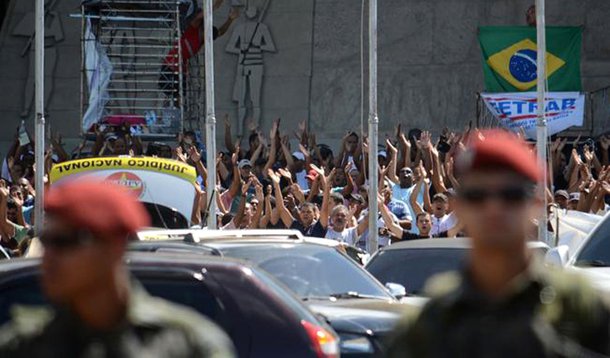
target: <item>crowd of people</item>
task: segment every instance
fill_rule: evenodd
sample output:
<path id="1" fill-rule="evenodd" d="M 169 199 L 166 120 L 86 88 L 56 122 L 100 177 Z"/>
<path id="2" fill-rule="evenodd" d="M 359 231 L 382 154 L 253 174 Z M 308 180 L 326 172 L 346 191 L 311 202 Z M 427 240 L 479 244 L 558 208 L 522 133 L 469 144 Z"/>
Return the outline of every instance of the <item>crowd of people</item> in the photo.
<path id="1" fill-rule="evenodd" d="M 297 229 L 305 235 L 336 240 L 368 250 L 368 202 L 375 199 L 378 205 L 378 245 L 382 247 L 397 241 L 421 238 L 466 236 L 453 210 L 455 194 L 461 183 L 455 166 L 459 154 L 472 139 L 484 135 L 477 129 L 466 129 L 461 132 L 452 132 L 445 128 L 436 138 L 429 132 L 416 129 L 405 132 L 399 125 L 393 133 L 387 135 L 377 152 L 379 180 L 379 194 L 371 198 L 368 193 L 368 153 L 371 149 L 367 137 L 353 131 L 347 132 L 336 149 L 318 142 L 316 134 L 308 130 L 306 122 L 300 123 L 296 131 L 285 130 L 277 118 L 267 134 L 252 126 L 244 138 L 233 136 L 230 122 L 227 116 L 224 122 L 224 150 L 218 152 L 216 159 L 218 186 L 213 197 L 219 209 L 214 213 L 209 213 L 205 147 L 195 132 L 187 131 L 179 135 L 175 146 L 162 142 L 145 143 L 127 127 L 99 127 L 92 144 L 85 140 L 69 154 L 64 147 L 61 136 L 53 134 L 45 160 L 45 169 L 49 170 L 54 164 L 73 158 L 104 156 L 153 156 L 178 160 L 194 166 L 198 175 L 196 186 L 198 199 L 191 220 L 191 225 L 203 227 L 206 216 L 216 214 L 220 229 Z M 549 152 L 547 200 L 559 210 L 574 210 L 601 215 L 608 209 L 606 202 L 610 195 L 609 137 L 570 140 L 559 136 L 550 141 Z M 27 245 L 35 220 L 33 208 L 36 197 L 34 182 L 34 143 L 31 139 L 22 146 L 17 132 L 14 141 L 3 163 L 0 184 L 0 226 L 1 246 L 18 256 Z M 532 222 L 532 236 L 536 235 L 536 224 Z"/>

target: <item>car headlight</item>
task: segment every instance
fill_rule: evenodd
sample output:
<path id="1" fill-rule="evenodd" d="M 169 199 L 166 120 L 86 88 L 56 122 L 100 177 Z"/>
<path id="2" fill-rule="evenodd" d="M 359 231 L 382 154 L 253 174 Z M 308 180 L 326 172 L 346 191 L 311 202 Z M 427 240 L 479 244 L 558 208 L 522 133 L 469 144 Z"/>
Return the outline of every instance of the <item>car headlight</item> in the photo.
<path id="1" fill-rule="evenodd" d="M 355 335 L 351 334 L 340 334 L 340 350 L 342 354 L 347 353 L 374 353 L 374 348 L 372 342 L 368 338 L 364 336 Z"/>

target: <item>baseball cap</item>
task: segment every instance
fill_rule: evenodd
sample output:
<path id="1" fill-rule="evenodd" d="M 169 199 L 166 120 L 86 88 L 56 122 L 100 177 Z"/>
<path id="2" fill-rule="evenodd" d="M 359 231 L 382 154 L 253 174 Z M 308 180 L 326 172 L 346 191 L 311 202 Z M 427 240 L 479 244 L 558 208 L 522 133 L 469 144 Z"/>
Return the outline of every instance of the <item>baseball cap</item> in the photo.
<path id="1" fill-rule="evenodd" d="M 565 190 L 558 190 L 554 192 L 554 197 L 561 196 L 565 198 L 566 199 L 570 199 L 570 194 Z M 577 194 L 579 193 L 574 193 Z"/>
<path id="2" fill-rule="evenodd" d="M 305 157 L 303 153 L 299 151 L 296 151 L 292 153 L 292 156 L 298 160 L 303 161 L 305 161 Z"/>
<path id="3" fill-rule="evenodd" d="M 149 225 L 150 218 L 142 203 L 138 202 L 136 198 L 123 187 L 113 184 L 84 179 L 51 187 L 45 199 L 44 207 L 46 212 L 51 215 L 56 215 L 66 219 L 76 228 L 85 229 L 95 234 L 102 234 L 102 238 L 126 239 L 128 234 L 133 233 L 142 227 Z"/>
<path id="4" fill-rule="evenodd" d="M 432 202 L 441 201 L 445 203 L 449 202 L 448 201 L 448 197 L 444 194 L 442 193 L 438 193 L 434 195 L 432 199 Z"/>
<path id="5" fill-rule="evenodd" d="M 387 158 L 387 154 L 386 150 L 381 150 L 379 151 L 378 152 L 378 157 L 380 157 Z"/>
<path id="6" fill-rule="evenodd" d="M 476 134 L 471 140 L 465 151 L 459 154 L 456 163 L 457 172 L 462 174 L 479 169 L 488 168 L 506 169 L 516 173 L 534 182 L 538 182 L 542 176 L 542 171 L 535 154 L 530 151 L 525 142 L 511 134 L 500 130 L 485 130 L 480 132 L 482 138 Z"/>
<path id="7" fill-rule="evenodd" d="M 574 192 L 569 194 L 569 201 L 579 201 L 580 197 L 580 193 L 578 192 Z"/>
<path id="8" fill-rule="evenodd" d="M 238 164 L 238 169 L 241 169 L 245 167 L 249 167 L 252 168 L 252 164 L 250 160 L 246 159 L 242 159 Z"/>
<path id="9" fill-rule="evenodd" d="M 357 201 L 355 202 L 361 203 L 361 204 L 365 202 L 364 197 L 363 199 L 362 195 L 356 193 L 352 193 L 350 194 L 349 195 L 349 199 L 352 200 Z"/>

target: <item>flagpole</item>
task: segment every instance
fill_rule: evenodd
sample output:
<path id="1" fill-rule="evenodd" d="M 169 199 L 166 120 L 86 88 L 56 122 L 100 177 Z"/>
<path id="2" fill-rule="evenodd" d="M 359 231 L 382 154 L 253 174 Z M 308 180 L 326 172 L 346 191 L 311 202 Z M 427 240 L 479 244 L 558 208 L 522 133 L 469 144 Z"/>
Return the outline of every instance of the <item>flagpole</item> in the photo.
<path id="1" fill-rule="evenodd" d="M 547 171 L 547 122 L 545 116 L 545 97 L 546 63 L 546 48 L 545 25 L 545 0 L 536 0 L 536 16 L 537 50 L 537 148 L 539 164 L 543 166 L 543 175 L 539 187 L 541 198 L 544 205 L 538 221 L 538 238 L 540 241 L 547 242 L 547 206 L 546 193 Z"/>
<path id="2" fill-rule="evenodd" d="M 378 160 L 377 156 L 378 146 L 378 124 L 377 101 L 377 0 L 369 0 L 369 125 L 368 129 L 369 149 L 368 157 L 369 167 L 369 191 L 368 195 L 369 205 L 369 241 L 369 252 L 373 253 L 377 251 L 378 245 L 378 235 L 377 218 L 378 209 L 377 205 L 378 181 Z"/>
<path id="3" fill-rule="evenodd" d="M 45 137 L 44 96 L 44 41 L 45 37 L 44 26 L 44 0 L 35 0 L 35 26 L 34 43 L 35 49 L 34 53 L 35 59 L 35 126 L 35 168 L 36 172 L 35 177 L 35 183 L 36 195 L 34 215 L 35 215 L 35 232 L 37 236 L 42 232 L 44 221 L 44 176 L 45 172 L 44 161 Z"/>
<path id="4" fill-rule="evenodd" d="M 207 200 L 208 204 L 207 213 L 207 228 L 212 230 L 217 228 L 216 214 L 217 208 L 215 195 L 216 193 L 216 164 L 215 160 L 216 146 L 216 125 L 215 108 L 214 85 L 214 60 L 213 37 L 213 0 L 203 0 L 204 16 L 204 39 L 205 61 L 206 120 L 206 160 L 208 173 L 206 183 Z"/>

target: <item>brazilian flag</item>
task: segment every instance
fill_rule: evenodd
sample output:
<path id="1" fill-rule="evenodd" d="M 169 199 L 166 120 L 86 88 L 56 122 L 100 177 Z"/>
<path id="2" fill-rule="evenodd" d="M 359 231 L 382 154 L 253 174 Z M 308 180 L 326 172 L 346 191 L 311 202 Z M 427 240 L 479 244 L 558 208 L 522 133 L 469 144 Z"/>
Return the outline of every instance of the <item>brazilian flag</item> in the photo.
<path id="1" fill-rule="evenodd" d="M 486 92 L 509 92 L 536 91 L 537 69 L 537 63 L 536 28 L 525 26 L 490 26 L 479 28 L 479 40 L 483 56 L 483 68 Z M 549 91 L 581 91 L 580 69 L 581 27 L 550 27 L 546 26 L 547 68 L 546 73 Z"/>

